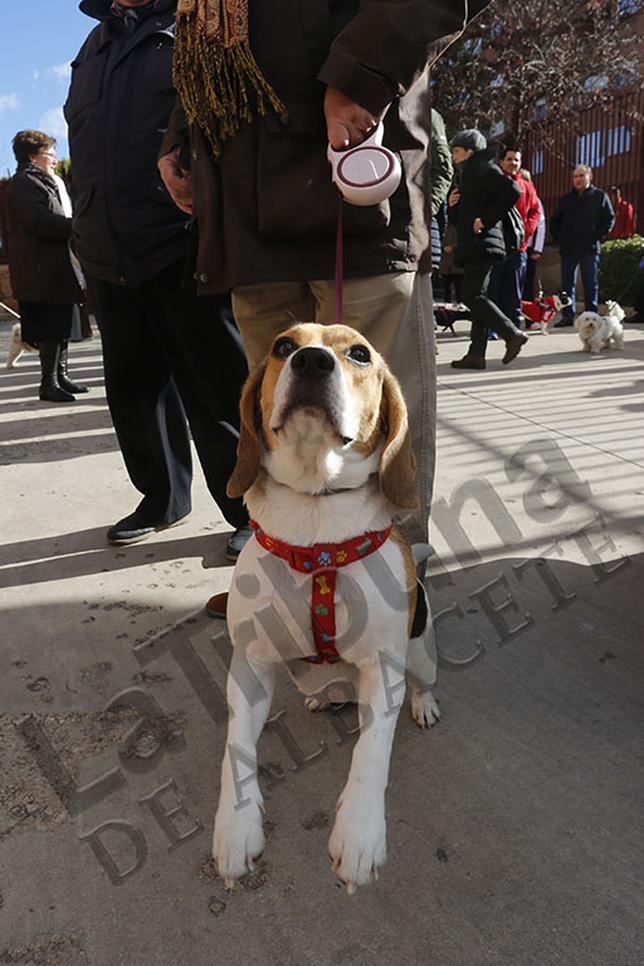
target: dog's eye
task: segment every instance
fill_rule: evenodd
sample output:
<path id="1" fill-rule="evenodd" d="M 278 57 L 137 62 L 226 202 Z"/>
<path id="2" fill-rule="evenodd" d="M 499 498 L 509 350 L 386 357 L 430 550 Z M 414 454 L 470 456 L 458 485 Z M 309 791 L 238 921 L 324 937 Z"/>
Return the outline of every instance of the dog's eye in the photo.
<path id="1" fill-rule="evenodd" d="M 365 345 L 357 344 L 350 347 L 345 355 L 353 361 L 361 365 L 368 365 L 371 361 L 371 355 L 368 348 Z"/>
<path id="2" fill-rule="evenodd" d="M 296 343 L 291 339 L 287 337 L 283 337 L 278 339 L 277 339 L 273 347 L 273 355 L 279 358 L 285 359 L 294 352 L 298 348 Z"/>

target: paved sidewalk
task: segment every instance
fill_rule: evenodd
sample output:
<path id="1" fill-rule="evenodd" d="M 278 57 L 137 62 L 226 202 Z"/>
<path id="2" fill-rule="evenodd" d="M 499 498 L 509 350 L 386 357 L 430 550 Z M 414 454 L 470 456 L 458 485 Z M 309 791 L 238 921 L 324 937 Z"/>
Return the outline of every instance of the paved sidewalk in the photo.
<path id="1" fill-rule="evenodd" d="M 232 569 L 223 554 L 228 531 L 197 470 L 193 514 L 184 525 L 129 548 L 108 548 L 104 531 L 137 503 L 121 462 L 105 404 L 98 339 L 71 346 L 71 372 L 93 390 L 67 407 L 37 400 L 38 361 L 27 354 L 15 370 L 0 369 L 1 602 L 0 763 L 0 966 L 248 966 L 296 964 L 310 966 L 634 966 L 644 958 L 644 645 L 644 327 L 626 326 L 626 350 L 586 356 L 573 329 L 534 335 L 512 366 L 501 366 L 502 345 L 490 343 L 487 372 L 462 372 L 448 366 L 467 349 L 467 322 L 456 322 L 457 336 L 439 334 L 439 463 L 431 534 L 436 551 L 427 571 L 441 665 L 435 693 L 444 714 L 439 725 L 423 735 L 404 707 L 397 730 L 387 801 L 389 859 L 378 881 L 349 898 L 331 871 L 325 848 L 351 757 L 352 713 L 309 715 L 286 678 L 278 687 L 271 722 L 259 745 L 267 815 L 267 847 L 255 873 L 228 893 L 208 858 L 225 732 L 224 686 L 229 644 L 224 627 L 203 614 L 204 599 L 229 585 Z M 0 365 L 4 366 L 10 323 L 0 321 Z"/>

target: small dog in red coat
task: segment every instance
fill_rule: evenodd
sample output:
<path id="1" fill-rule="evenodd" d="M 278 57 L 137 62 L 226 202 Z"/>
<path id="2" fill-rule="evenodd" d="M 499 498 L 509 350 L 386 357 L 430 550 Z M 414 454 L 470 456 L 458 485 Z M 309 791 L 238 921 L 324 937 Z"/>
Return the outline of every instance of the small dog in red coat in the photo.
<path id="1" fill-rule="evenodd" d="M 549 296 L 544 296 L 533 302 L 521 301 L 521 311 L 530 324 L 528 328 L 540 328 L 542 334 L 549 335 L 549 330 L 561 317 L 562 309 L 571 305 L 571 298 L 565 292 Z"/>

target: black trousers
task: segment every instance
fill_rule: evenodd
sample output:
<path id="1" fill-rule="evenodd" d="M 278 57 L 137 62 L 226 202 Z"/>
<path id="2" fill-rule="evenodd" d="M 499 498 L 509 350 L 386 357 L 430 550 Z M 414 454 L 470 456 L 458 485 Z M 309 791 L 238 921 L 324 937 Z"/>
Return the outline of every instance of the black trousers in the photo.
<path id="1" fill-rule="evenodd" d="M 144 495 L 137 509 L 150 524 L 172 522 L 190 512 L 192 471 L 189 425 L 209 490 L 226 520 L 234 529 L 247 523 L 248 515 L 240 499 L 230 499 L 224 491 L 236 461 L 239 421 L 239 395 L 247 373 L 245 354 L 227 297 L 198 297 L 182 287 L 183 262 L 179 262 L 147 281 L 134 286 L 120 286 L 87 276 L 88 289 L 101 334 L 107 399 L 122 454 L 132 483 Z"/>
<path id="2" fill-rule="evenodd" d="M 464 266 L 462 300 L 469 309 L 472 318 L 471 343 L 468 354 L 485 357 L 489 330 L 493 330 L 506 342 L 519 331 L 497 306 L 487 295 L 493 263 L 488 261 L 467 262 Z"/>
<path id="3" fill-rule="evenodd" d="M 536 302 L 538 285 L 538 273 L 539 263 L 538 259 L 531 258 L 529 253 L 526 268 L 526 272 L 523 289 L 522 299 L 526 301 Z"/>

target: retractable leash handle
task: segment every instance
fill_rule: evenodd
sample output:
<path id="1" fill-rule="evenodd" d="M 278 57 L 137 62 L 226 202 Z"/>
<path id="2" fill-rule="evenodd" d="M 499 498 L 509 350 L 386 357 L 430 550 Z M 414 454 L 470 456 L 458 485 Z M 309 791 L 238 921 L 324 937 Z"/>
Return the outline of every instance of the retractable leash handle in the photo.
<path id="1" fill-rule="evenodd" d="M 339 325 L 342 321 L 343 281 L 342 260 L 342 201 L 357 206 L 370 206 L 378 204 L 387 199 L 398 187 L 402 174 L 400 162 L 396 155 L 382 145 L 384 130 L 381 121 L 371 135 L 355 148 L 339 151 L 328 145 L 327 156 L 332 168 L 332 181 L 338 189 L 340 196 L 336 245 L 335 320 Z"/>
<path id="2" fill-rule="evenodd" d="M 387 199 L 397 188 L 401 179 L 401 168 L 400 161 L 394 153 L 382 145 L 384 129 L 381 121 L 369 137 L 356 147 L 338 152 L 329 145 L 327 155 L 332 168 L 332 180 L 336 185 L 345 201 L 355 206 L 368 206 L 377 204 Z"/>

